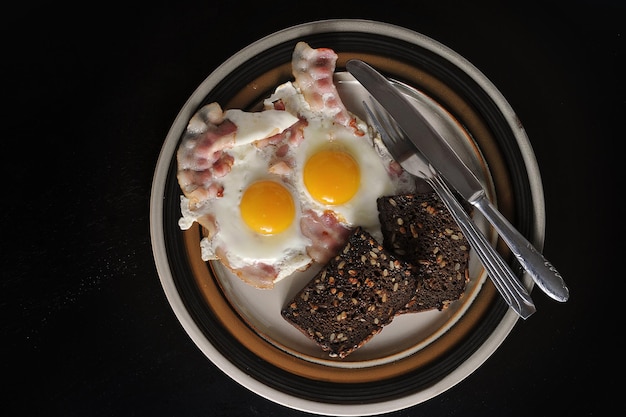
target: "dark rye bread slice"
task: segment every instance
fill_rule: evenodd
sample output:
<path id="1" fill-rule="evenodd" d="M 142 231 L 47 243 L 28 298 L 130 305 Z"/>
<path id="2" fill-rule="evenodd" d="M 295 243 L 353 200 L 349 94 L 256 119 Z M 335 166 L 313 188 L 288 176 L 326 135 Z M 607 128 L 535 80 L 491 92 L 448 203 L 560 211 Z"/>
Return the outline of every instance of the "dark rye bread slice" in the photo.
<path id="1" fill-rule="evenodd" d="M 344 358 L 363 345 L 392 321 L 398 310 L 405 307 L 415 293 L 417 284 L 407 264 L 386 251 L 369 233 L 359 227 L 350 236 L 342 251 L 335 257 L 288 302 L 280 312 L 284 318 L 317 344 L 332 357 Z"/>
<path id="2" fill-rule="evenodd" d="M 432 192 L 380 197 L 377 202 L 383 237 L 383 246 L 401 259 L 414 265 L 418 284 L 415 295 L 404 308 L 400 309 L 399 314 L 435 309 L 443 310 L 452 302 L 463 296 L 469 278 L 468 265 L 470 246 L 454 219 L 436 193 Z M 466 204 L 465 209 L 470 211 Z"/>

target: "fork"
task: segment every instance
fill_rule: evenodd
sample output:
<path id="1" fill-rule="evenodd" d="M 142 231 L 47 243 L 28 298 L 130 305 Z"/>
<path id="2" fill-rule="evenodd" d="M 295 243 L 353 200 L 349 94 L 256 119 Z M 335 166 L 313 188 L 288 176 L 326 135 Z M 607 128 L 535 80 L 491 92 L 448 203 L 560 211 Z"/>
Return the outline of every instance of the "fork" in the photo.
<path id="1" fill-rule="evenodd" d="M 469 215 L 454 195 L 442 177 L 424 158 L 409 140 L 388 113 L 370 96 L 370 105 L 363 100 L 364 107 L 374 128 L 378 131 L 385 146 L 393 158 L 409 173 L 427 182 L 440 198 L 456 222 L 481 261 L 497 290 L 511 308 L 524 320 L 529 317 L 537 310 L 528 292 L 519 280 L 510 267 L 490 243 L 480 229 L 478 229 Z"/>

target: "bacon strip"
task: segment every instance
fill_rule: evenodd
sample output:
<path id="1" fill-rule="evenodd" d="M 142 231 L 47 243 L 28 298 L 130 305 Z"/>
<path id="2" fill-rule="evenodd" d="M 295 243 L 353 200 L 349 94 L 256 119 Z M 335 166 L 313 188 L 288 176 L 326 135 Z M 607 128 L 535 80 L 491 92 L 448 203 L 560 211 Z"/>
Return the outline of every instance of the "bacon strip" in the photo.
<path id="1" fill-rule="evenodd" d="M 311 240 L 312 244 L 307 249 L 308 255 L 315 261 L 321 264 L 327 263 L 331 258 L 337 254 L 346 243 L 352 230 L 340 223 L 332 211 L 325 211 L 320 217 L 313 210 L 307 210 L 301 220 L 301 229 L 303 234 Z"/>
<path id="2" fill-rule="evenodd" d="M 220 258 L 223 264 L 241 279 L 248 284 L 260 289 L 269 289 L 273 287 L 276 278 L 278 274 L 278 272 L 274 266 L 259 262 L 251 264 L 240 269 L 236 269 L 229 265 L 227 256 L 222 248 L 218 248 L 217 251 L 218 258 Z"/>
<path id="3" fill-rule="evenodd" d="M 177 178 L 184 195 L 189 199 L 189 206 L 192 210 L 207 200 L 221 195 L 223 188 L 216 180 L 226 175 L 230 170 L 233 163 L 233 157 L 222 151 L 233 146 L 237 129 L 236 125 L 225 119 L 221 107 L 216 103 L 211 103 L 197 112 L 189 123 L 186 134 L 177 152 L 177 161 L 178 165 Z"/>
<path id="4" fill-rule="evenodd" d="M 332 49 L 326 48 L 313 49 L 306 42 L 297 42 L 292 57 L 292 73 L 295 79 L 295 83 L 300 89 L 305 99 L 310 106 L 312 110 L 325 112 L 329 115 L 334 117 L 336 122 L 345 126 L 350 127 L 358 131 L 356 120 L 347 110 L 340 97 L 334 84 L 333 75 L 336 67 L 337 55 Z"/>

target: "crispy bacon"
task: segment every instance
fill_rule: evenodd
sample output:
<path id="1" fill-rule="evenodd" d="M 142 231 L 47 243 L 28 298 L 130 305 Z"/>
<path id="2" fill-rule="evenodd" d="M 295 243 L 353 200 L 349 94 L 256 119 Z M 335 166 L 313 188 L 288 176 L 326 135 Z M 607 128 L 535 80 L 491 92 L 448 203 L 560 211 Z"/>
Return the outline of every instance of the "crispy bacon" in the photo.
<path id="1" fill-rule="evenodd" d="M 403 168 L 402 167 L 399 163 L 394 160 L 393 160 L 389 163 L 388 168 L 388 172 L 392 175 L 396 177 L 397 177 L 401 176 L 404 172 Z"/>
<path id="2" fill-rule="evenodd" d="M 237 276 L 244 281 L 253 286 L 260 289 L 269 289 L 273 288 L 275 280 L 278 274 L 278 272 L 275 267 L 262 263 L 256 263 L 251 265 L 250 265 L 236 271 L 235 272 Z"/>
<path id="3" fill-rule="evenodd" d="M 313 242 L 307 249 L 308 255 L 315 261 L 321 264 L 328 262 L 346 243 L 351 232 L 351 229 L 340 223 L 332 211 L 326 211 L 321 215 L 318 216 L 313 210 L 307 210 L 301 220 L 301 232 Z"/>
<path id="4" fill-rule="evenodd" d="M 361 135 L 365 133 L 358 129 L 355 118 L 348 112 L 341 99 L 334 83 L 333 76 L 336 67 L 337 55 L 332 49 L 326 48 L 313 49 L 306 42 L 297 42 L 292 57 L 292 72 L 295 79 L 294 83 L 299 87 L 306 101 L 314 111 L 322 111 L 334 116 L 337 123 L 352 128 Z"/>
<path id="5" fill-rule="evenodd" d="M 177 152 L 177 161 L 178 165 L 177 178 L 184 195 L 189 199 L 189 207 L 193 210 L 209 199 L 219 197 L 223 191 L 223 187 L 215 180 L 229 173 L 233 163 L 232 156 L 222 151 L 233 146 L 237 129 L 236 125 L 225 119 L 221 107 L 216 103 L 211 103 L 197 112 L 189 123 L 186 134 Z"/>
<path id="6" fill-rule="evenodd" d="M 278 272 L 275 267 L 264 263 L 257 262 L 241 268 L 236 269 L 229 265 L 227 256 L 222 248 L 218 248 L 216 253 L 224 265 L 228 268 L 241 279 L 248 284 L 260 289 L 269 289 L 273 287 L 276 278 L 278 274 Z"/>
<path id="7" fill-rule="evenodd" d="M 286 108 L 284 102 L 281 100 L 276 100 L 273 104 L 274 109 L 277 110 L 286 110 Z"/>

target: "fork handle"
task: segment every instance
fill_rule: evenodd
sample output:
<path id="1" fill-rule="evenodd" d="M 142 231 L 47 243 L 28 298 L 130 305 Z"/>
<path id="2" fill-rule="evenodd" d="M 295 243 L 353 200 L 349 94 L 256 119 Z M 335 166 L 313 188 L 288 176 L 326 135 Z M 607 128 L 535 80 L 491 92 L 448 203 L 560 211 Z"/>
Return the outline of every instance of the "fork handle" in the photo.
<path id="1" fill-rule="evenodd" d="M 548 295 L 559 302 L 566 302 L 569 296 L 569 291 L 562 277 L 551 263 L 545 259 L 541 253 L 537 251 L 531 243 L 514 227 L 508 221 L 492 204 L 484 194 L 479 198 L 469 202 L 479 209 L 496 230 L 500 236 L 506 243 L 516 258 L 519 262 L 529 274 L 537 285 Z"/>
<path id="2" fill-rule="evenodd" d="M 528 292 L 509 266 L 476 226 L 470 217 L 438 173 L 434 173 L 427 181 L 439 196 L 459 226 L 480 259 L 495 287 L 511 308 L 522 318 L 526 319 L 536 311 L 534 304 Z"/>

